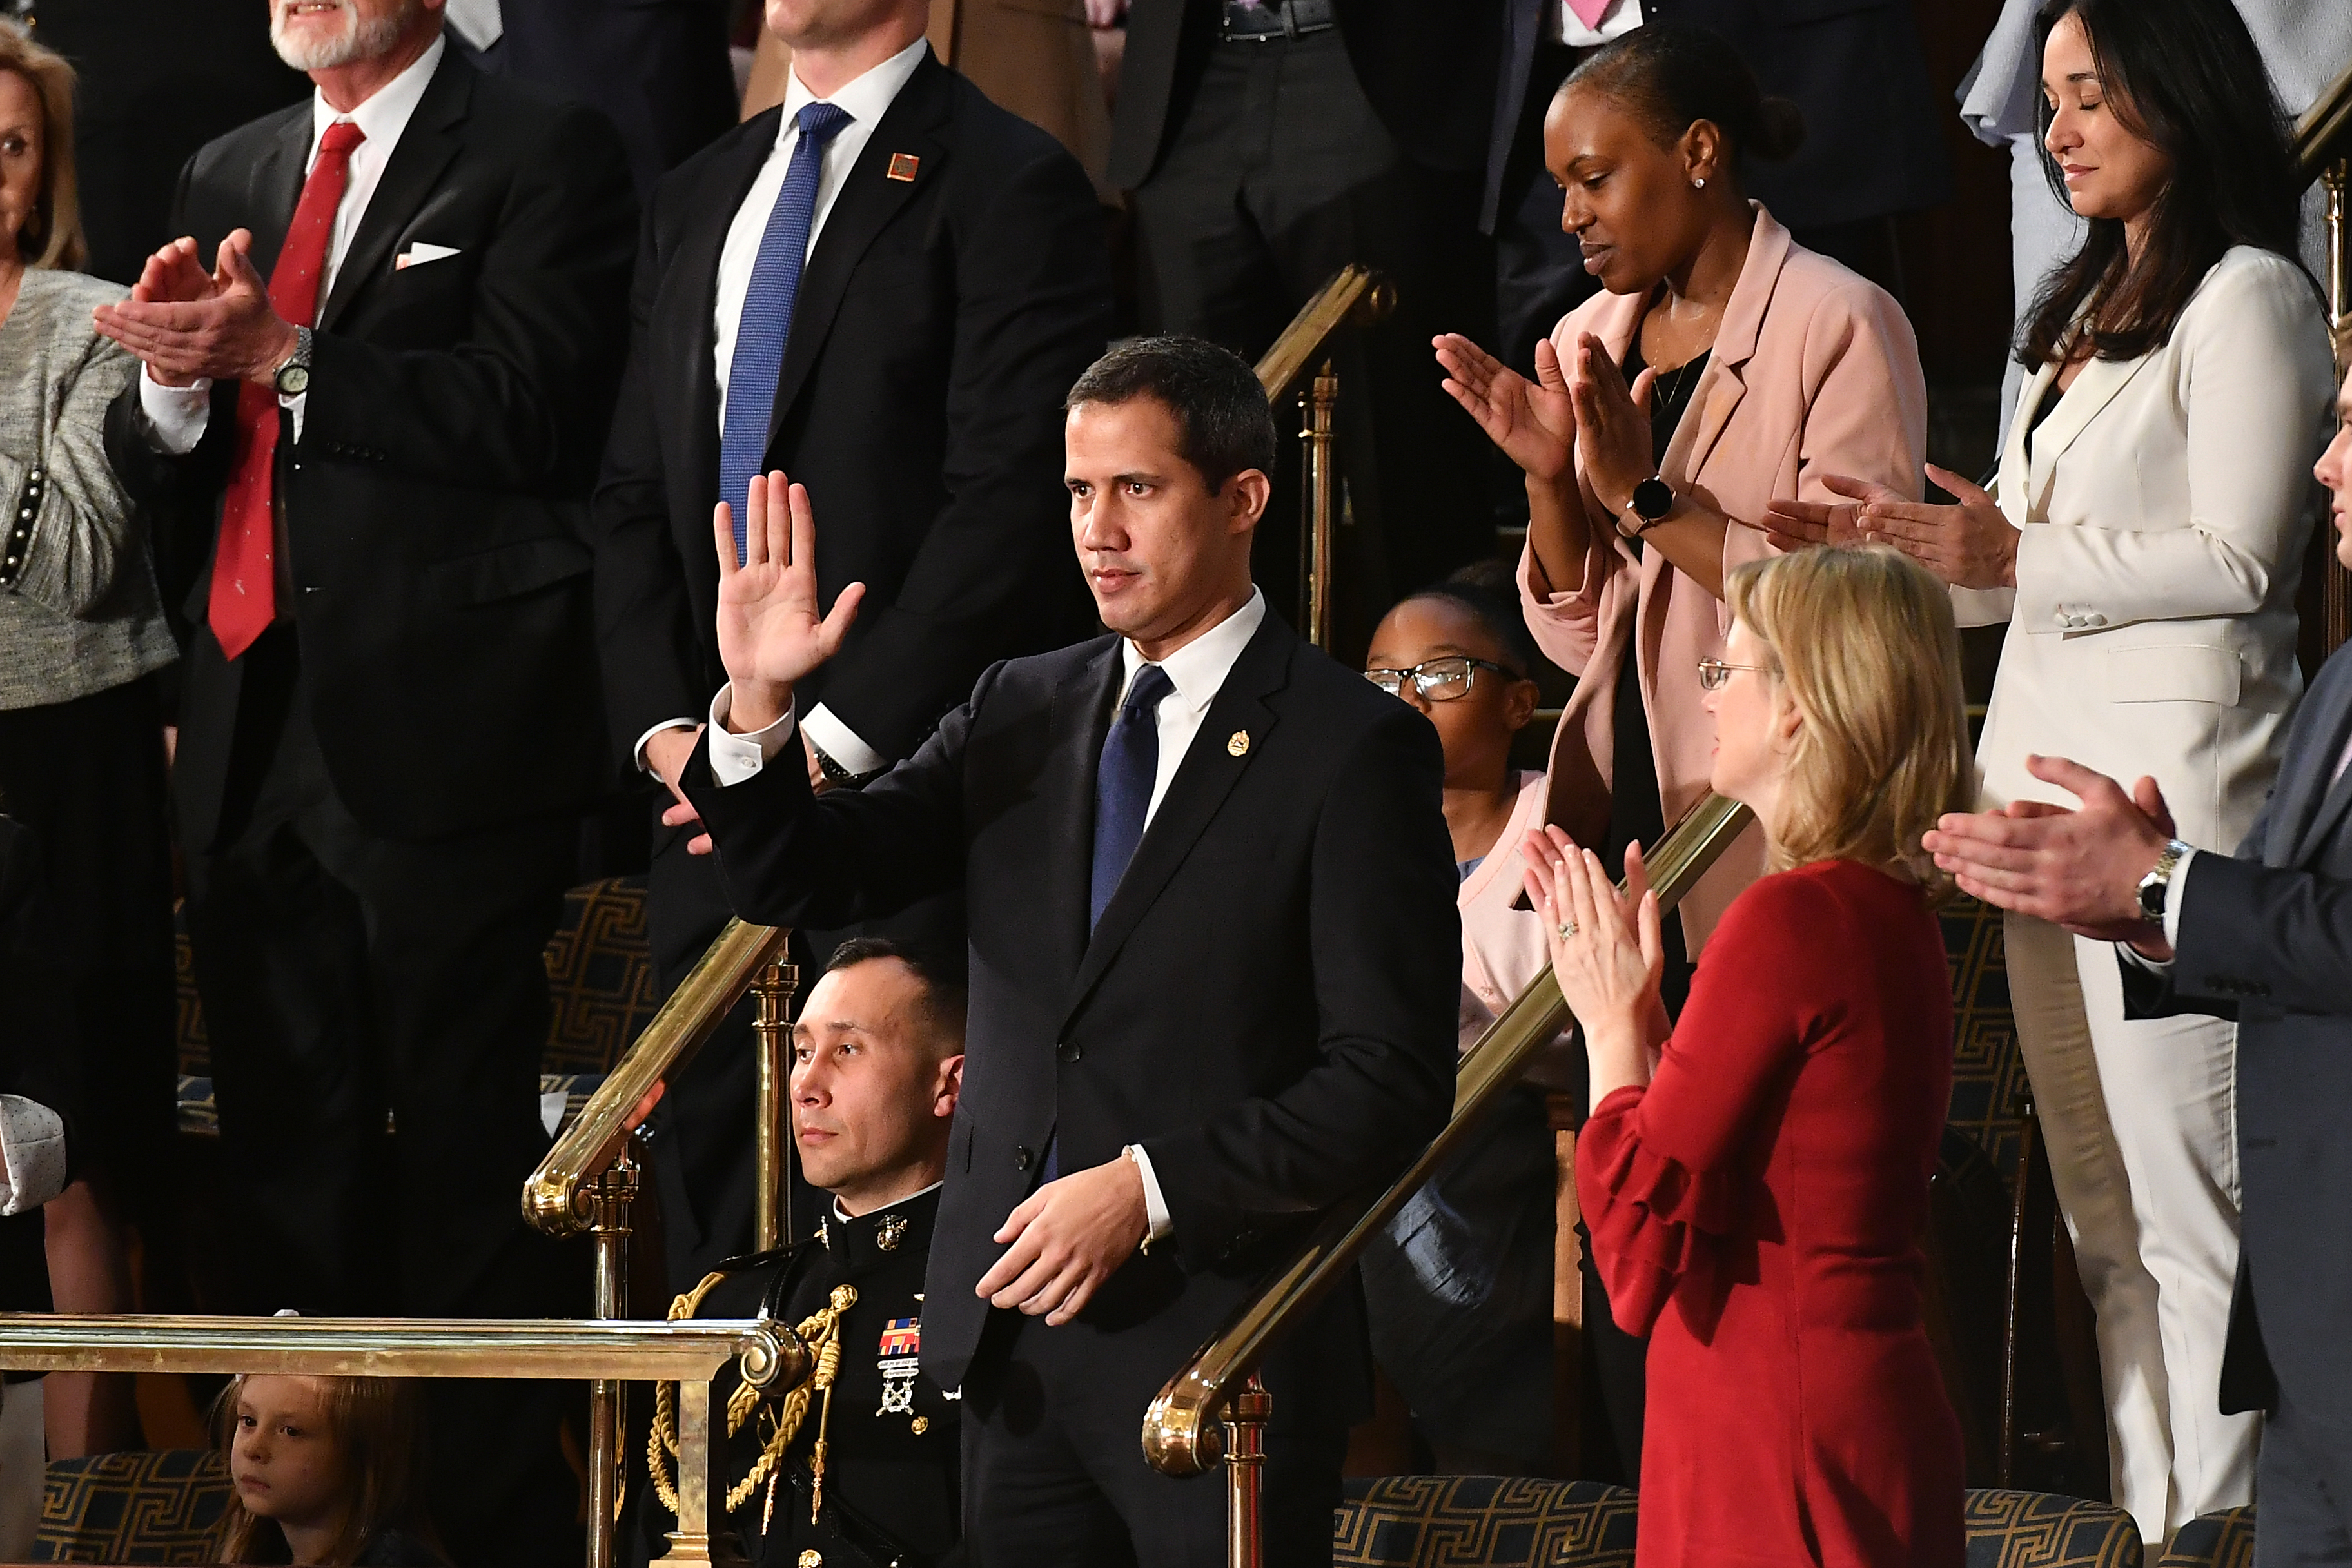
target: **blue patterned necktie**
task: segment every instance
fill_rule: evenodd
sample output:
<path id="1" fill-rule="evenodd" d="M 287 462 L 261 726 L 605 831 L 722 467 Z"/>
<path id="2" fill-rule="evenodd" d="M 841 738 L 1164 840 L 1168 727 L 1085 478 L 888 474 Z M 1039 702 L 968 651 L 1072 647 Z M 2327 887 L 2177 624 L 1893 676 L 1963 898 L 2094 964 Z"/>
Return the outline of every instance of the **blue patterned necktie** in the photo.
<path id="1" fill-rule="evenodd" d="M 1158 769 L 1159 754 L 1156 711 L 1160 702 L 1175 689 L 1160 665 L 1146 663 L 1139 668 L 1101 751 L 1097 775 L 1089 932 L 1099 921 L 1142 837 Z"/>
<path id="2" fill-rule="evenodd" d="M 833 104 L 812 101 L 795 116 L 798 135 L 783 181 L 762 235 L 734 342 L 726 397 L 720 458 L 719 498 L 731 507 L 739 563 L 745 556 L 748 490 L 762 464 L 793 312 L 814 217 L 822 159 L 827 143 L 853 117 Z"/>

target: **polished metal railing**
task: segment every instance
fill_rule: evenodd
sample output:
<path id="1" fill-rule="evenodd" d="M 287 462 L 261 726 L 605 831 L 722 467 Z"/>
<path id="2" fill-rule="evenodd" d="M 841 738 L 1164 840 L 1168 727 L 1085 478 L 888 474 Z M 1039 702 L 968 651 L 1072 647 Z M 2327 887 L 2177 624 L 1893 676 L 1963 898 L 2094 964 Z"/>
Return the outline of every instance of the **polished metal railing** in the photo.
<path id="1" fill-rule="evenodd" d="M 1304 598 L 1302 626 L 1310 642 L 1328 651 L 1332 637 L 1334 522 L 1339 493 L 1332 464 L 1333 427 L 1340 384 L 1327 352 L 1329 340 L 1344 327 L 1373 324 L 1384 319 L 1395 307 L 1394 289 L 1379 274 L 1352 263 L 1337 271 L 1295 317 L 1255 366 L 1269 401 L 1278 401 L 1297 388 L 1319 359 L 1320 364 L 1302 392 L 1300 439 L 1306 447 L 1300 545 L 1300 579 Z"/>
<path id="2" fill-rule="evenodd" d="M 553 1237 L 590 1234 L 594 1245 L 594 1310 L 604 1321 L 627 1319 L 627 1246 L 639 1174 L 635 1153 L 635 1111 L 655 1089 L 674 1080 L 747 990 L 756 997 L 755 1046 L 758 1055 L 755 1243 L 762 1250 L 778 1246 L 789 1231 L 786 1127 L 790 1011 L 797 983 L 796 968 L 786 957 L 789 931 L 730 920 L 526 1181 L 521 1198 L 524 1215 L 534 1226 Z M 588 1464 L 589 1568 L 609 1568 L 614 1558 L 614 1523 L 625 1491 L 625 1390 L 619 1379 L 592 1381 Z"/>
<path id="3" fill-rule="evenodd" d="M 1156 1470 L 1173 1476 L 1197 1475 L 1223 1459 L 1228 1466 L 1229 1568 L 1258 1568 L 1262 1549 L 1256 1527 L 1263 1428 L 1271 1405 L 1255 1373 L 1268 1350 L 1350 1269 L 1362 1248 L 1432 1175 L 1475 1135 L 1481 1122 L 1537 1055 L 1574 1022 L 1548 967 L 1463 1056 L 1457 1067 L 1454 1108 L 1446 1126 L 1401 1176 L 1376 1195 L 1339 1205 L 1167 1384 L 1149 1406 L 1141 1434 L 1145 1457 Z M 1662 910 L 1671 910 L 1754 819 L 1748 807 L 1710 794 L 1658 842 L 1647 863 Z"/>
<path id="4" fill-rule="evenodd" d="M 712 1562 L 710 1381 L 731 1361 L 752 1387 L 788 1386 L 808 1374 L 811 1352 L 781 1323 L 750 1320 L 645 1321 L 0 1314 L 0 1370 L 118 1373 L 272 1373 L 299 1375 L 674 1381 L 678 1386 L 678 1511 L 662 1563 L 699 1564 Z"/>

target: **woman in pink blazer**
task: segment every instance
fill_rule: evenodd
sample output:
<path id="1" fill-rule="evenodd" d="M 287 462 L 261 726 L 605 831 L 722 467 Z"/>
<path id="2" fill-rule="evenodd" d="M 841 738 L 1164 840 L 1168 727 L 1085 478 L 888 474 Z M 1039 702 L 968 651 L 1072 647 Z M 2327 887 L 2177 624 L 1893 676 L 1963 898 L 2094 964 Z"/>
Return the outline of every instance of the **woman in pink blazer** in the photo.
<path id="1" fill-rule="evenodd" d="M 1706 793 L 1715 730 L 1701 702 L 1697 661 L 1722 654 L 1730 622 L 1720 595 L 1730 570 L 1773 550 L 1753 528 L 1776 497 L 1831 500 L 1823 477 L 1855 471 L 1915 499 L 1922 493 L 1927 397 L 1914 335 L 1897 303 L 1871 282 L 1801 246 L 1739 187 L 1742 155 L 1784 158 L 1802 138 L 1795 106 L 1765 97 L 1730 45 L 1706 30 L 1663 22 L 1645 26 L 1595 52 L 1563 83 L 1545 119 L 1546 163 L 1565 193 L 1562 219 L 1604 289 L 1566 317 L 1538 352 L 1532 384 L 1457 335 L 1435 341 L 1447 389 L 1525 471 L 1531 522 L 1518 576 L 1527 619 L 1545 654 L 1580 679 L 1551 746 L 1547 816 L 1620 875 L 1627 844 L 1649 845 Z M 1665 1002 L 1675 1010 L 1687 988 L 1689 967 L 1724 909 L 1763 871 L 1763 834 L 1754 827 L 1727 851 L 1666 921 Z M 1585 1317 L 1626 1470 L 1638 1467 L 1641 1399 L 1639 1342 L 1614 1343 L 1599 1281 L 1587 1271 Z"/>

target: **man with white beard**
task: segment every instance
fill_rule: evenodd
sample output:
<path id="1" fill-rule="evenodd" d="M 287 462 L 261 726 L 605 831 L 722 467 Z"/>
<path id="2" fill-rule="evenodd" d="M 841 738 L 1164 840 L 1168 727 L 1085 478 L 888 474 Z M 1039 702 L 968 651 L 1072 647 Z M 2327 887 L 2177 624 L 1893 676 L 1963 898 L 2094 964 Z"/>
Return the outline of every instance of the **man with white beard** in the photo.
<path id="1" fill-rule="evenodd" d="M 536 1081 L 550 1006 L 541 956 L 573 867 L 577 819 L 604 773 L 584 510 L 621 366 L 635 212 L 624 146 L 601 115 L 467 67 L 442 37 L 443 0 L 270 0 L 272 43 L 316 87 L 310 100 L 245 125 L 199 150 L 181 176 L 172 242 L 150 259 L 131 300 L 98 310 L 98 326 L 146 364 L 110 413 L 108 454 L 129 485 L 188 520 L 218 518 L 193 594 L 174 784 L 196 976 L 210 1033 L 240 1295 L 233 1310 L 504 1317 L 579 1313 L 586 1280 L 519 1217 L 519 1187 L 545 1148 Z M 576 1493 L 558 1451 L 559 1391 L 511 1384 L 435 1388 L 436 1519 L 461 1564 L 577 1561 Z"/>

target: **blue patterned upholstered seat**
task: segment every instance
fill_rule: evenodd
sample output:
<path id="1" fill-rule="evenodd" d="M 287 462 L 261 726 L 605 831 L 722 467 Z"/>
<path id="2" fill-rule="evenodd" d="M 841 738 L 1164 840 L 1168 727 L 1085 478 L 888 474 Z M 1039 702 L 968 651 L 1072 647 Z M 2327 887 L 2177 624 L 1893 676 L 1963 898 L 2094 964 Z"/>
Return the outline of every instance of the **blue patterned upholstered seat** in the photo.
<path id="1" fill-rule="evenodd" d="M 1965 896 L 1955 898 L 1938 912 L 1953 981 L 1955 1058 L 1952 1099 L 1947 1124 L 1967 1134 L 1981 1149 L 2006 1183 L 2013 1181 L 2020 1147 L 2020 1097 L 2025 1087 L 2025 1072 L 2017 1044 L 2007 979 L 2000 910 Z"/>
<path id="2" fill-rule="evenodd" d="M 2109 1504 L 2045 1493 L 1983 1489 L 1969 1492 L 1966 1504 L 1967 1568 L 2142 1568 L 2142 1544 L 2131 1516 Z"/>
<path id="3" fill-rule="evenodd" d="M 110 1454 L 51 1461 L 47 1468 L 42 1510 L 34 1549 L 34 1562 L 121 1564 L 202 1563 L 218 1561 L 215 1531 L 230 1499 L 230 1482 L 219 1455 L 207 1449 L 182 1449 Z"/>
<path id="4" fill-rule="evenodd" d="M 2250 1506 L 2197 1518 L 2182 1527 L 2158 1563 L 2158 1568 L 2250 1568 L 2253 1561 L 2256 1509 Z"/>
<path id="5" fill-rule="evenodd" d="M 1340 1568 L 1631 1568 L 1634 1552 L 1635 1499 L 1633 1491 L 1599 1483 L 1471 1476 L 1400 1476 L 1350 1480 L 1336 1520 L 1333 1563 Z"/>

